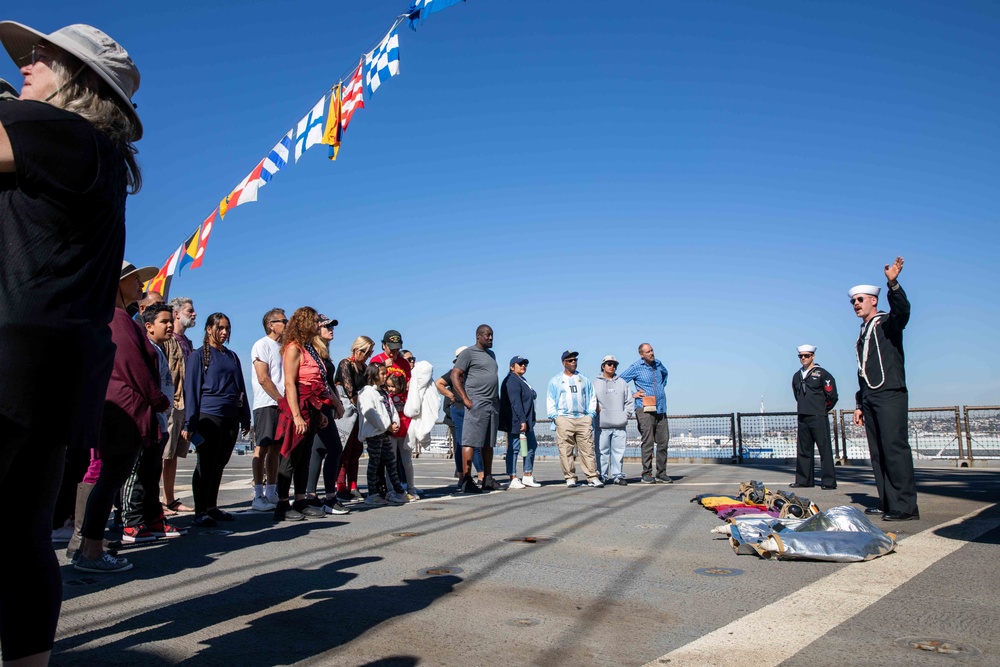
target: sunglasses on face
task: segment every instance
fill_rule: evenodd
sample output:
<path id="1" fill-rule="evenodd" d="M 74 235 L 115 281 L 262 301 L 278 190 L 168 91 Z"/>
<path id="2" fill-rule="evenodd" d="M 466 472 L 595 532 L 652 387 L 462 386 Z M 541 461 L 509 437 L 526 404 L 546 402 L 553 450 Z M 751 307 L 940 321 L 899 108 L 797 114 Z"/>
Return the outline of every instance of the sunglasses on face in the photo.
<path id="1" fill-rule="evenodd" d="M 273 324 L 276 323 L 287 324 L 288 320 L 286 319 L 274 319 L 276 320 L 272 320 L 269 322 Z"/>
<path id="2" fill-rule="evenodd" d="M 37 44 L 32 47 L 31 58 L 31 64 L 33 65 L 40 61 L 45 62 L 51 61 L 51 55 L 44 46 L 43 46 Z"/>
<path id="3" fill-rule="evenodd" d="M 524 367 L 527 367 L 528 363 L 529 362 L 516 362 L 516 365 Z"/>
<path id="4" fill-rule="evenodd" d="M 856 296 L 851 299 L 851 303 L 863 303 L 867 297 L 865 296 Z"/>
<path id="5" fill-rule="evenodd" d="M 808 354 L 800 354 L 797 356 L 801 359 L 802 358 L 809 358 L 813 356 L 812 352 Z"/>
<path id="6" fill-rule="evenodd" d="M 415 363 L 416 360 L 415 357 L 404 357 L 404 360 L 410 363 Z"/>

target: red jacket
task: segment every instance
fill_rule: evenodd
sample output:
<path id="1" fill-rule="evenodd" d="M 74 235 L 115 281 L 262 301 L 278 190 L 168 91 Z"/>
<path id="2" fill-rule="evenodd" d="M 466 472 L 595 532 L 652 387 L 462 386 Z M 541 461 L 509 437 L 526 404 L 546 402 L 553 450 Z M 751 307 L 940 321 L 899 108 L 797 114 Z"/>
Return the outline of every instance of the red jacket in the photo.
<path id="1" fill-rule="evenodd" d="M 283 397 L 278 404 L 278 421 L 275 434 L 275 440 L 281 443 L 281 455 L 287 458 L 296 446 L 300 444 L 310 432 L 314 432 L 310 424 L 313 411 L 318 412 L 323 405 L 332 406 L 333 402 L 326 384 L 321 382 L 315 382 L 304 386 L 298 385 L 298 400 L 300 412 L 307 425 L 306 433 L 296 434 L 293 417 L 287 400 Z"/>
<path id="2" fill-rule="evenodd" d="M 110 326 L 112 338 L 116 348 L 111 377 L 107 388 L 105 401 L 113 404 L 123 411 L 132 419 L 140 433 L 144 447 L 157 440 L 158 428 L 155 413 L 164 411 L 170 407 L 172 398 L 165 397 L 160 388 L 158 357 L 144 330 L 122 309 L 116 307 Z"/>

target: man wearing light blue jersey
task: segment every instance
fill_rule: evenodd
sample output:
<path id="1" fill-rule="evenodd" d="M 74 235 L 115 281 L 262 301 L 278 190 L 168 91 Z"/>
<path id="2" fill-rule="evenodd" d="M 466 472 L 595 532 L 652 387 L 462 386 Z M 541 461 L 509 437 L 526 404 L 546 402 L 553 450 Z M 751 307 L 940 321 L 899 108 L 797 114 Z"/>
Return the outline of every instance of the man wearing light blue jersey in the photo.
<path id="1" fill-rule="evenodd" d="M 598 475 L 594 454 L 593 419 L 596 415 L 597 401 L 593 386 L 589 379 L 577 372 L 578 352 L 567 350 L 561 354 L 564 371 L 552 379 L 548 386 L 546 405 L 548 418 L 554 421 L 561 464 L 567 487 L 574 488 L 577 484 L 574 449 L 579 450 L 581 466 L 590 486 L 597 488 L 605 486 Z"/>

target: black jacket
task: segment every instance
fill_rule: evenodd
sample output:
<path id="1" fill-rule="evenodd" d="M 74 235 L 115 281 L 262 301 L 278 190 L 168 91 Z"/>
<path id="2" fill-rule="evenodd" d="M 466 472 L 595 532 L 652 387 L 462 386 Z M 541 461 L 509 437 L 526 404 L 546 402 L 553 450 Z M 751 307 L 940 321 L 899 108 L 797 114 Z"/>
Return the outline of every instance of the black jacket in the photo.
<path id="1" fill-rule="evenodd" d="M 910 304 L 901 286 L 897 282 L 895 289 L 889 288 L 887 298 L 890 308 L 888 313 L 879 312 L 878 315 L 864 324 L 856 344 L 856 350 L 859 367 L 859 390 L 856 395 L 856 403 L 860 405 L 862 395 L 868 392 L 906 389 L 903 344 L 903 331 L 910 317 Z M 867 356 L 864 349 L 866 338 L 868 342 Z"/>
<path id="2" fill-rule="evenodd" d="M 823 415 L 830 411 L 838 401 L 838 397 L 835 380 L 829 372 L 815 364 L 806 374 L 804 379 L 800 370 L 795 372 L 792 379 L 793 394 L 797 402 L 797 413 L 801 415 Z"/>

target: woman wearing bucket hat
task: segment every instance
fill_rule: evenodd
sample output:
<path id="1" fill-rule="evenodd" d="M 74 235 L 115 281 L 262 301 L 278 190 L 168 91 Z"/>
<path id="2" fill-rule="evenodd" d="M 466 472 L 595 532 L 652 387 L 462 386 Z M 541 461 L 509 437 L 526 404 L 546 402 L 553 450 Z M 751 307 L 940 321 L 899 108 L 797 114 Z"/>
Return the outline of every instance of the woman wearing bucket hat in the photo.
<path id="1" fill-rule="evenodd" d="M 68 26 L 48 35 L 20 24 L 0 21 L 0 41 L 25 77 L 19 99 L 0 98 L 0 224 L 4 242 L 0 251 L 0 434 L 0 486 L 19 502 L 6 523 L 7 534 L 17 535 L 22 556 L 17 575 L 0 581 L 0 610 L 17 609 L 0 620 L 0 643 L 5 661 L 46 662 L 52 646 L 62 593 L 62 583 L 50 539 L 52 508 L 58 490 L 66 445 L 94 447 L 115 352 L 109 327 L 114 310 L 124 249 L 126 195 L 139 189 L 141 179 L 133 143 L 142 136 L 142 127 L 130 100 L 139 84 L 139 73 L 126 51 L 100 30 L 84 25 Z M 34 593 L 21 596 L 26 584 Z"/>

